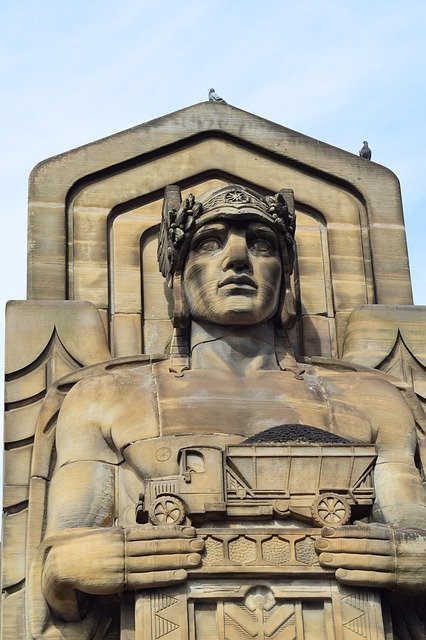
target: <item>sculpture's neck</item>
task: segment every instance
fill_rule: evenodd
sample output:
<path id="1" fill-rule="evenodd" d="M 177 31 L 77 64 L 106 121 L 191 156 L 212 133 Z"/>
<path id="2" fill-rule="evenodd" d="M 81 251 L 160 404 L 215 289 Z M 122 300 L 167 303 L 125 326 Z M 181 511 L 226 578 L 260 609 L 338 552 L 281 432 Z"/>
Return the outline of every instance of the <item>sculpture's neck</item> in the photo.
<path id="1" fill-rule="evenodd" d="M 243 377 L 251 372 L 259 370 L 278 370 L 279 366 L 277 360 L 275 346 L 273 321 L 270 320 L 260 325 L 246 327 L 213 325 L 191 321 L 191 369 L 214 369 L 231 370 L 238 376 Z"/>

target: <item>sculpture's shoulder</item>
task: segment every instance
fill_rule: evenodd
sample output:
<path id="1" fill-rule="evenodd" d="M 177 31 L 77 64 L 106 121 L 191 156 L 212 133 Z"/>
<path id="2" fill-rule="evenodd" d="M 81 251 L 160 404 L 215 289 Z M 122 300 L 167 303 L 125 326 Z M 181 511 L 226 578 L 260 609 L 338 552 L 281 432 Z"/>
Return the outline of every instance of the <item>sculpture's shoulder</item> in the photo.
<path id="1" fill-rule="evenodd" d="M 91 366 L 61 378 L 51 390 L 48 401 L 57 403 L 56 445 L 59 452 L 66 457 L 66 461 L 85 458 L 98 459 L 100 454 L 107 461 L 116 461 L 116 455 L 119 449 L 113 432 L 119 428 L 122 432 L 128 430 L 134 431 L 133 425 L 140 422 L 142 415 L 150 430 L 155 431 L 157 421 L 152 366 L 167 357 L 140 356 L 116 359 Z"/>
<path id="2" fill-rule="evenodd" d="M 407 433 L 413 433 L 415 423 L 412 408 L 410 404 L 410 386 L 403 381 L 381 371 L 335 359 L 316 357 L 303 359 L 302 365 L 306 366 L 306 371 L 318 376 L 323 382 L 326 391 L 337 402 L 341 401 L 350 403 L 367 416 L 376 434 L 394 433 L 395 425 L 399 421 L 400 431 L 404 431 L 403 424 Z"/>
<path id="3" fill-rule="evenodd" d="M 384 372 L 343 360 L 320 357 L 307 357 L 300 360 L 299 365 L 303 370 L 312 372 L 320 377 L 332 379 L 337 385 L 339 380 L 344 384 L 355 385 L 363 387 L 366 386 L 372 391 L 381 391 L 395 396 L 399 396 L 401 391 L 405 391 L 411 387 L 402 380 Z"/>
<path id="4" fill-rule="evenodd" d="M 56 395 L 61 394 L 68 404 L 77 396 L 82 401 L 87 400 L 91 402 L 104 402 L 109 400 L 113 403 L 116 399 L 115 394 L 126 393 L 126 389 L 131 389 L 139 385 L 150 384 L 152 377 L 152 364 L 167 359 L 167 356 L 154 356 L 143 355 L 133 357 L 117 358 L 84 368 L 65 376 L 57 381 L 50 391 Z M 104 393 L 111 394 L 107 398 Z"/>

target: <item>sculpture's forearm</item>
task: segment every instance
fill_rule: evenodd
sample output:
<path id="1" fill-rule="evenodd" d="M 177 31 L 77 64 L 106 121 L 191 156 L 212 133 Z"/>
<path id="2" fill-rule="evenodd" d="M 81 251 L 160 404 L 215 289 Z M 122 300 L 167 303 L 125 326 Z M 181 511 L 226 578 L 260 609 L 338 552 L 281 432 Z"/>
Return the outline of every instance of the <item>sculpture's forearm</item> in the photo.
<path id="1" fill-rule="evenodd" d="M 426 530 L 426 497 L 420 479 L 419 473 L 413 464 L 402 462 L 393 462 L 381 463 L 380 461 L 376 464 L 374 480 L 376 493 L 376 499 L 372 513 L 374 521 L 391 525 L 391 526 L 404 528 Z"/>
<path id="2" fill-rule="evenodd" d="M 426 531 L 410 530 L 395 530 L 396 562 L 396 587 L 401 589 L 410 593 L 426 592 Z"/>
<path id="3" fill-rule="evenodd" d="M 89 461 L 79 461 L 67 464 L 56 470 L 52 480 L 50 484 L 46 536 L 56 531 L 81 527 L 88 527 L 113 526 L 115 517 L 115 482 L 116 466 L 105 462 Z"/>
<path id="4" fill-rule="evenodd" d="M 80 614 L 77 590 L 96 593 L 91 586 L 91 581 L 102 585 L 102 579 L 97 573 L 101 570 L 103 555 L 96 563 L 96 553 L 102 553 L 109 545 L 111 554 L 115 561 L 114 587 L 119 592 L 120 574 L 124 574 L 124 546 L 122 528 L 112 527 L 114 523 L 115 481 L 116 465 L 95 461 L 75 461 L 57 468 L 50 484 L 46 536 L 43 546 L 42 591 L 51 609 L 61 618 L 67 621 L 80 620 Z M 96 530 L 100 527 L 106 529 Z"/>

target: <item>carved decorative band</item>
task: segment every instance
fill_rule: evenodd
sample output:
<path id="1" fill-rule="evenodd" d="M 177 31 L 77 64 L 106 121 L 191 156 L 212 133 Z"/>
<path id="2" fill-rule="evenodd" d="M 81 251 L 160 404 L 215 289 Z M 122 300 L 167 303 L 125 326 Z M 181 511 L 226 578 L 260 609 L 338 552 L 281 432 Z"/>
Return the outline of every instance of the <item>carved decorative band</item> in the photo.
<path id="1" fill-rule="evenodd" d="M 320 529 L 293 529 L 265 532 L 258 529 L 244 529 L 244 531 L 232 529 L 211 529 L 198 529 L 197 535 L 205 540 L 205 550 L 201 567 L 191 570 L 189 574 L 227 574 L 231 573 L 258 574 L 267 571 L 268 575 L 273 574 L 302 574 L 329 575 L 330 571 L 322 569 L 318 563 L 318 559 L 314 546 L 315 540 L 320 536 Z"/>

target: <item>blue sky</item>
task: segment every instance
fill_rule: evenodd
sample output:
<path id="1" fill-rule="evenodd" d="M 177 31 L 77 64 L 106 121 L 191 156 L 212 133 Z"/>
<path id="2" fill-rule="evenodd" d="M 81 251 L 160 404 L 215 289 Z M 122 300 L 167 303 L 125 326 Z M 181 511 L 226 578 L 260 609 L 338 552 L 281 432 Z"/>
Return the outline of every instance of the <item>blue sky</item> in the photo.
<path id="1" fill-rule="evenodd" d="M 211 85 L 231 104 L 356 154 L 366 138 L 373 151 L 373 160 L 392 169 L 401 180 L 416 304 L 426 304 L 426 269 L 423 250 L 426 243 L 426 197 L 423 177 L 426 155 L 426 127 L 425 123 L 426 3 L 420 1 L 366 1 L 262 0 L 157 1 L 143 0 L 73 0 L 3 0 L 0 46 L 2 99 L 1 172 L 2 185 L 0 190 L 2 299 L 25 299 L 27 180 L 31 168 L 42 159 L 206 99 Z"/>

